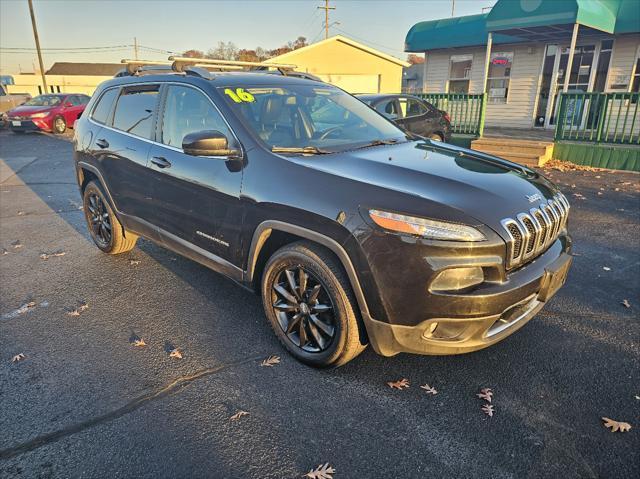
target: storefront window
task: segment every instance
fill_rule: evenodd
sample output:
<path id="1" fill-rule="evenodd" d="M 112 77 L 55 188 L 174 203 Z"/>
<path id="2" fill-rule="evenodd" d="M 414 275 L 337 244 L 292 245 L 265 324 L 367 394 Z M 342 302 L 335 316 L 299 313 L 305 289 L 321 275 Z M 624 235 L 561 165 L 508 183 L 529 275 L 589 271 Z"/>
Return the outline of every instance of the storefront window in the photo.
<path id="1" fill-rule="evenodd" d="M 450 69 L 448 87 L 448 93 L 469 93 L 469 86 L 473 56 L 471 55 L 452 55 L 450 58 Z"/>
<path id="2" fill-rule="evenodd" d="M 493 103 L 506 103 L 508 95 L 510 76 L 513 60 L 513 52 L 496 52 L 491 54 L 489 67 L 487 88 L 489 95 L 489 101 Z"/>
<path id="3" fill-rule="evenodd" d="M 601 47 L 597 65 L 596 74 L 593 90 L 595 92 L 604 92 L 606 87 L 606 82 L 613 46 L 613 40 L 603 40 L 601 43 Z"/>
<path id="4" fill-rule="evenodd" d="M 639 56 L 636 60 L 636 61 L 632 83 L 631 92 L 637 93 L 640 92 L 640 50 L 639 52 Z"/>

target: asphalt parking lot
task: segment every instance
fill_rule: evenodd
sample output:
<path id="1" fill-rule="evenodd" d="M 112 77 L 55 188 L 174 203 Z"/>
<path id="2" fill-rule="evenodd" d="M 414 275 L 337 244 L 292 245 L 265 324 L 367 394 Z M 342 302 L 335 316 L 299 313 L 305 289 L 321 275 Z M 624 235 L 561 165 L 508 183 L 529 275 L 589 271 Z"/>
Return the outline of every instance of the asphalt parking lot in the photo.
<path id="1" fill-rule="evenodd" d="M 354 361 L 336 370 L 315 370 L 295 362 L 279 345 L 263 315 L 259 298 L 203 267 L 144 240 L 134 250 L 117 257 L 106 256 L 93 246 L 86 230 L 75 183 L 69 137 L 34 134 L 20 136 L 0 131 L 1 184 L 0 192 L 0 477 L 139 477 L 296 478 L 325 462 L 337 470 L 333 478 L 405 478 L 640 477 L 640 176 L 634 173 L 548 170 L 572 203 L 571 222 L 576 257 L 566 285 L 538 316 L 516 334 L 486 350 L 456 357 L 377 356 L 370 348 Z M 476 394 L 482 388 L 492 388 L 495 415 L 487 417 Z M 603 427 L 602 416 L 632 424 L 630 432 L 614 433 Z M 411 388 L 394 390 L 385 383 L 408 377 Z M 281 356 L 280 364 L 262 368 L 261 361 L 271 355 Z M 418 386 L 428 383 L 439 391 L 431 396 Z M 175 347 L 183 354 L 182 360 L 168 356 Z M 142 338 L 147 346 L 133 346 L 134 338 Z M 229 418 L 240 411 L 249 412 L 235 421 Z"/>

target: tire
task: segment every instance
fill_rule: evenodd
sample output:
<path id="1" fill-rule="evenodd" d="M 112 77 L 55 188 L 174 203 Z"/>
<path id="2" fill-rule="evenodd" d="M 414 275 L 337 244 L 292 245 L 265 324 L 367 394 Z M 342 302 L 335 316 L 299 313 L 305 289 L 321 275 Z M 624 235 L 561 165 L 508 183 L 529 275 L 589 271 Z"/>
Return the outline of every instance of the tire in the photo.
<path id="1" fill-rule="evenodd" d="M 428 137 L 432 140 L 443 142 L 444 142 L 444 138 L 441 134 L 437 133 L 433 133 Z"/>
<path id="2" fill-rule="evenodd" d="M 337 367 L 345 364 L 362 352 L 367 346 L 360 341 L 361 336 L 365 338 L 364 330 L 358 318 L 357 305 L 346 274 L 341 265 L 329 250 L 310 242 L 303 241 L 286 245 L 275 252 L 267 262 L 262 279 L 261 288 L 264 310 L 274 332 L 285 348 L 299 361 L 315 367 Z M 297 306 L 275 289 L 276 286 L 287 291 L 291 300 L 291 291 L 296 291 Z M 300 294 L 302 284 L 301 269 L 307 276 L 307 288 Z M 292 287 L 286 272 L 290 272 L 298 287 Z M 320 284 L 316 298 L 311 297 Z M 296 321 L 298 314 L 302 317 Z M 286 333 L 291 325 L 291 331 Z"/>
<path id="3" fill-rule="evenodd" d="M 65 119 L 61 116 L 56 116 L 53 121 L 52 128 L 53 133 L 58 134 L 62 134 L 66 131 L 67 127 L 67 125 Z"/>
<path id="4" fill-rule="evenodd" d="M 83 208 L 88 229 L 94 242 L 99 249 L 108 254 L 118 254 L 129 251 L 135 247 L 138 236 L 125 230 L 115 215 L 102 190 L 97 183 L 92 181 L 88 183 L 83 192 Z"/>

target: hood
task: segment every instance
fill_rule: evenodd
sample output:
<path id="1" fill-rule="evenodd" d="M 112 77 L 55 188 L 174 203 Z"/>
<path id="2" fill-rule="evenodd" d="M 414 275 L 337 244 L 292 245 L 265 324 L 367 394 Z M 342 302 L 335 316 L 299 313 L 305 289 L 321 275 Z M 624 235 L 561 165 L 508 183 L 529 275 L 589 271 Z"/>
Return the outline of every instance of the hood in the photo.
<path id="1" fill-rule="evenodd" d="M 478 152 L 436 142 L 413 142 L 366 148 L 333 154 L 305 158 L 306 165 L 343 177 L 412 195 L 456 209 L 464 215 L 490 227 L 495 231 L 502 231 L 501 220 L 529 210 L 540 205 L 540 197 L 548 199 L 558 192 L 557 187 L 535 171 L 508 161 Z M 384 209 L 385 205 L 376 203 L 375 199 L 366 199 L 370 206 Z M 425 216 L 434 216 L 425 211 Z M 443 216 L 435 219 L 448 219 Z"/>
<path id="2" fill-rule="evenodd" d="M 48 112 L 55 109 L 55 106 L 30 106 L 22 105 L 24 106 L 19 106 L 6 113 L 10 115 L 21 116 L 28 116 L 37 113 L 44 112 Z"/>

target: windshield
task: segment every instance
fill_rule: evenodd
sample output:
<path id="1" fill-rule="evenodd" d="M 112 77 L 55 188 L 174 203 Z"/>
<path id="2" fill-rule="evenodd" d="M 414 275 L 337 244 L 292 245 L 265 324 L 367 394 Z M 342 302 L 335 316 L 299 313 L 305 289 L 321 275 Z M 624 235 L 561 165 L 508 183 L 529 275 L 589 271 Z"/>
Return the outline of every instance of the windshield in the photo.
<path id="1" fill-rule="evenodd" d="M 61 103 L 61 97 L 54 95 L 40 95 L 24 103 L 23 105 L 28 106 L 55 106 Z"/>
<path id="2" fill-rule="evenodd" d="M 330 86 L 306 85 L 288 85 L 286 86 L 268 86 L 220 89 L 227 101 L 240 115 L 248 126 L 273 150 L 292 153 L 304 148 L 309 154 L 313 151 L 333 152 L 375 144 L 390 143 L 407 140 L 406 133 L 372 110 L 362 102 L 340 90 Z"/>

